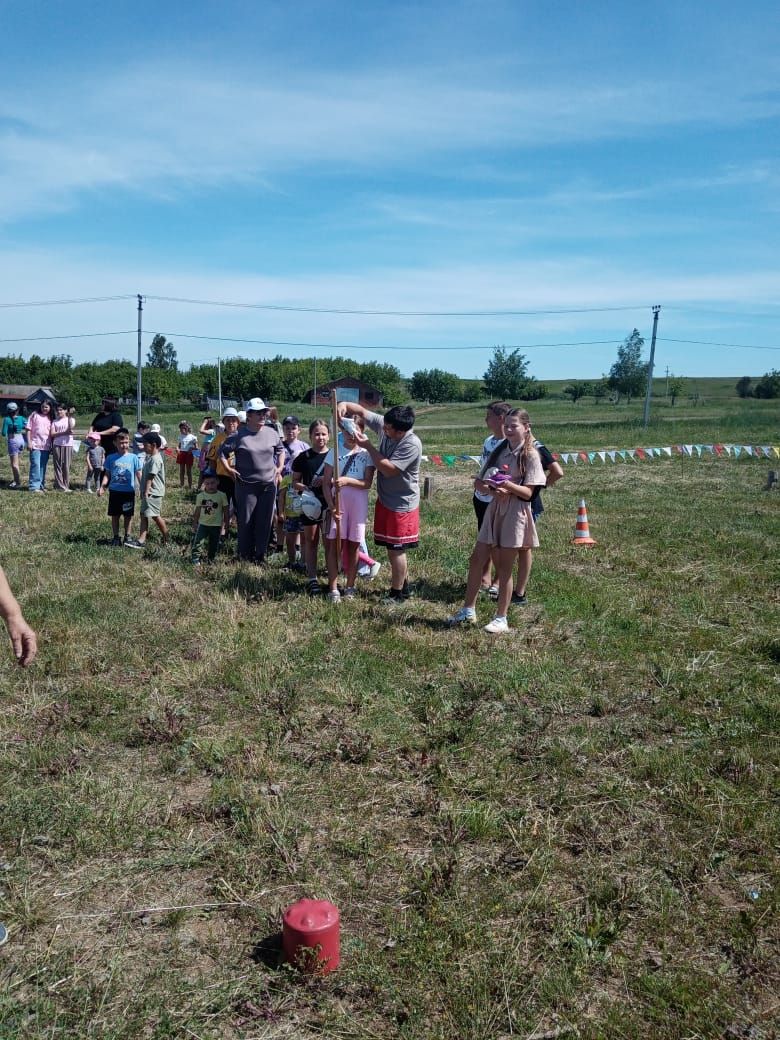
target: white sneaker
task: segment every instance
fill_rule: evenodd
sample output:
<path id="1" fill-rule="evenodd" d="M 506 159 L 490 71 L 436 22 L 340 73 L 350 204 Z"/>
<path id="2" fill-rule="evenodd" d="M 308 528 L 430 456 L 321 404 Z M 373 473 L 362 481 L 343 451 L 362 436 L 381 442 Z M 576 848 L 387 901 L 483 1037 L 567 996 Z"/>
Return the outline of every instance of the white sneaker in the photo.
<path id="1" fill-rule="evenodd" d="M 447 627 L 456 627 L 462 625 L 476 625 L 476 612 L 472 609 L 466 607 L 462 607 L 453 615 L 447 619 L 445 623 Z"/>
<path id="2" fill-rule="evenodd" d="M 333 589 L 335 590 L 330 590 L 327 594 L 327 599 L 330 603 L 337 604 L 341 601 L 341 595 L 338 589 Z"/>
<path id="3" fill-rule="evenodd" d="M 484 627 L 484 631 L 493 634 L 498 634 L 508 632 L 509 628 L 507 619 L 504 617 L 497 616 L 488 624 Z"/>

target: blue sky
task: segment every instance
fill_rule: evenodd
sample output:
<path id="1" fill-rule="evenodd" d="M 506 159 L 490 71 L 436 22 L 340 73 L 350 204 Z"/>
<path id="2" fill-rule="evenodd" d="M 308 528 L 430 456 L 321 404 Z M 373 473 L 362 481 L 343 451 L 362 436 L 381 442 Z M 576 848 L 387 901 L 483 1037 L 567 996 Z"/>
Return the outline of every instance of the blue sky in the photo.
<path id="1" fill-rule="evenodd" d="M 44 3 L 0 3 L 0 303 L 145 294 L 145 345 L 158 330 L 174 341 L 181 365 L 228 355 L 312 357 L 312 348 L 228 342 L 235 339 L 327 344 L 315 352 L 393 362 L 406 374 L 431 366 L 480 377 L 496 344 L 519 345 L 539 378 L 599 376 L 614 360 L 616 346 L 636 325 L 649 341 L 652 304 L 661 304 L 656 368 L 685 376 L 758 374 L 780 366 L 780 348 L 780 23 L 777 3 L 657 2 L 650 7 L 622 3 L 432 2 L 404 3 Z M 0 307 L 0 340 L 133 330 L 136 302 L 126 299 L 62 307 Z M 112 337 L 0 343 L 1 353 L 70 353 L 76 361 L 135 356 L 135 333 Z M 418 314 L 329 314 L 184 304 L 154 297 L 339 310 L 439 313 Z M 452 312 L 595 310 L 585 313 L 457 315 Z M 693 340 L 745 346 L 694 345 Z"/>

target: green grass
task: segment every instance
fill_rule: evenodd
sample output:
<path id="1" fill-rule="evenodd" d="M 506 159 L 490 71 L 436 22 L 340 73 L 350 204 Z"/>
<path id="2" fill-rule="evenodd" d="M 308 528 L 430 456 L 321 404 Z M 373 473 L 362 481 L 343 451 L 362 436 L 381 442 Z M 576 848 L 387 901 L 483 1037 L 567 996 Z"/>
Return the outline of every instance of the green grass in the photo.
<path id="1" fill-rule="evenodd" d="M 770 462 L 705 458 L 572 468 L 548 495 L 526 610 L 515 614 L 508 638 L 445 630 L 443 620 L 461 597 L 473 530 L 467 470 L 437 470 L 437 492 L 423 507 L 424 542 L 411 561 L 421 595 L 398 614 L 386 614 L 373 584 L 339 610 L 304 597 L 300 581 L 277 569 L 257 573 L 222 560 L 204 578 L 193 574 L 184 557 L 191 500 L 175 488 L 166 502 L 178 549 L 133 554 L 96 545 L 109 532 L 104 503 L 82 494 L 61 498 L 0 492 L 0 558 L 41 640 L 40 660 L 26 672 L 3 667 L 1 700 L 0 916 L 11 932 L 0 954 L 0 1038 L 312 1037 L 493 1040 L 555 1033 L 590 1038 L 773 1037 L 777 1018 L 777 823 L 778 497 L 762 490 Z M 325 979 L 308 979 L 258 956 L 258 944 L 278 931 L 282 909 L 303 894 L 332 899 L 342 912 L 342 968 Z M 715 421 L 738 441 L 777 443 L 771 413 L 750 402 L 742 413 L 725 403 Z M 596 547 L 583 551 L 569 543 L 579 494 L 585 495 Z M 594 435 L 622 447 L 659 440 L 631 437 L 634 426 L 598 421 Z M 561 450 L 579 446 L 588 424 L 551 429 L 544 438 Z M 673 427 L 680 442 L 700 439 L 693 419 Z M 470 441 L 474 451 L 482 436 L 477 409 Z"/>

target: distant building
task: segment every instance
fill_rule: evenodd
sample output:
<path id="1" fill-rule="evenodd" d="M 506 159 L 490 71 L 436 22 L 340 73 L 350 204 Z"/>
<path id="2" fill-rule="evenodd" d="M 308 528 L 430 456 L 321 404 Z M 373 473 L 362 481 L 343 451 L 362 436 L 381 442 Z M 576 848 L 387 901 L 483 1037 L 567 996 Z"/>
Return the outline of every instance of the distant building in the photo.
<path id="1" fill-rule="evenodd" d="M 135 406 L 137 402 L 137 399 L 135 395 L 127 395 L 118 398 L 118 406 Z M 153 396 L 142 396 L 142 405 L 151 406 L 155 406 L 160 404 L 160 400 L 159 397 Z"/>
<path id="2" fill-rule="evenodd" d="M 307 403 L 326 406 L 330 404 L 332 390 L 336 388 L 338 400 L 359 403 L 370 410 L 375 411 L 383 407 L 383 395 L 378 389 L 365 382 L 353 377 L 346 376 L 318 386 L 307 394 L 306 399 Z"/>
<path id="3" fill-rule="evenodd" d="M 52 388 L 42 386 L 14 384 L 0 385 L 0 412 L 6 413 L 8 404 L 12 402 L 17 403 L 20 413 L 27 415 L 42 402 L 47 400 L 53 407 L 57 400 Z"/>
<path id="4" fill-rule="evenodd" d="M 220 398 L 206 395 L 202 400 L 201 404 L 208 413 L 217 413 L 226 408 L 231 407 L 240 410 L 241 406 L 238 400 L 223 396 L 221 406 L 220 405 Z"/>

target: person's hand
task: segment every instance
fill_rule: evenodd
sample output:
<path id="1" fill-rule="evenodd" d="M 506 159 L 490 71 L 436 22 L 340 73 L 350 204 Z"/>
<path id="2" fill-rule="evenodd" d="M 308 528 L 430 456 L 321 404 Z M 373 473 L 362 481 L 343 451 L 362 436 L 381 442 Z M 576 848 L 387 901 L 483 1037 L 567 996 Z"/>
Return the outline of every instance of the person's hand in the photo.
<path id="1" fill-rule="evenodd" d="M 99 488 L 97 493 L 99 497 L 103 495 L 104 491 L 104 489 L 102 485 L 101 486 L 100 488 Z"/>
<path id="2" fill-rule="evenodd" d="M 491 493 L 494 489 L 494 487 L 478 477 L 474 477 L 473 479 L 475 490 L 481 493 Z"/>
<path id="3" fill-rule="evenodd" d="M 338 418 L 343 418 L 347 416 L 347 406 L 346 402 L 337 402 L 337 414 Z"/>
<path id="4" fill-rule="evenodd" d="M 6 624 L 14 655 L 20 666 L 25 667 L 31 663 L 37 654 L 37 638 L 35 633 L 25 620 L 21 614 L 13 614 L 6 619 Z"/>
<path id="5" fill-rule="evenodd" d="M 353 436 L 355 443 L 359 446 L 364 447 L 370 443 L 368 436 L 356 426 Z"/>

